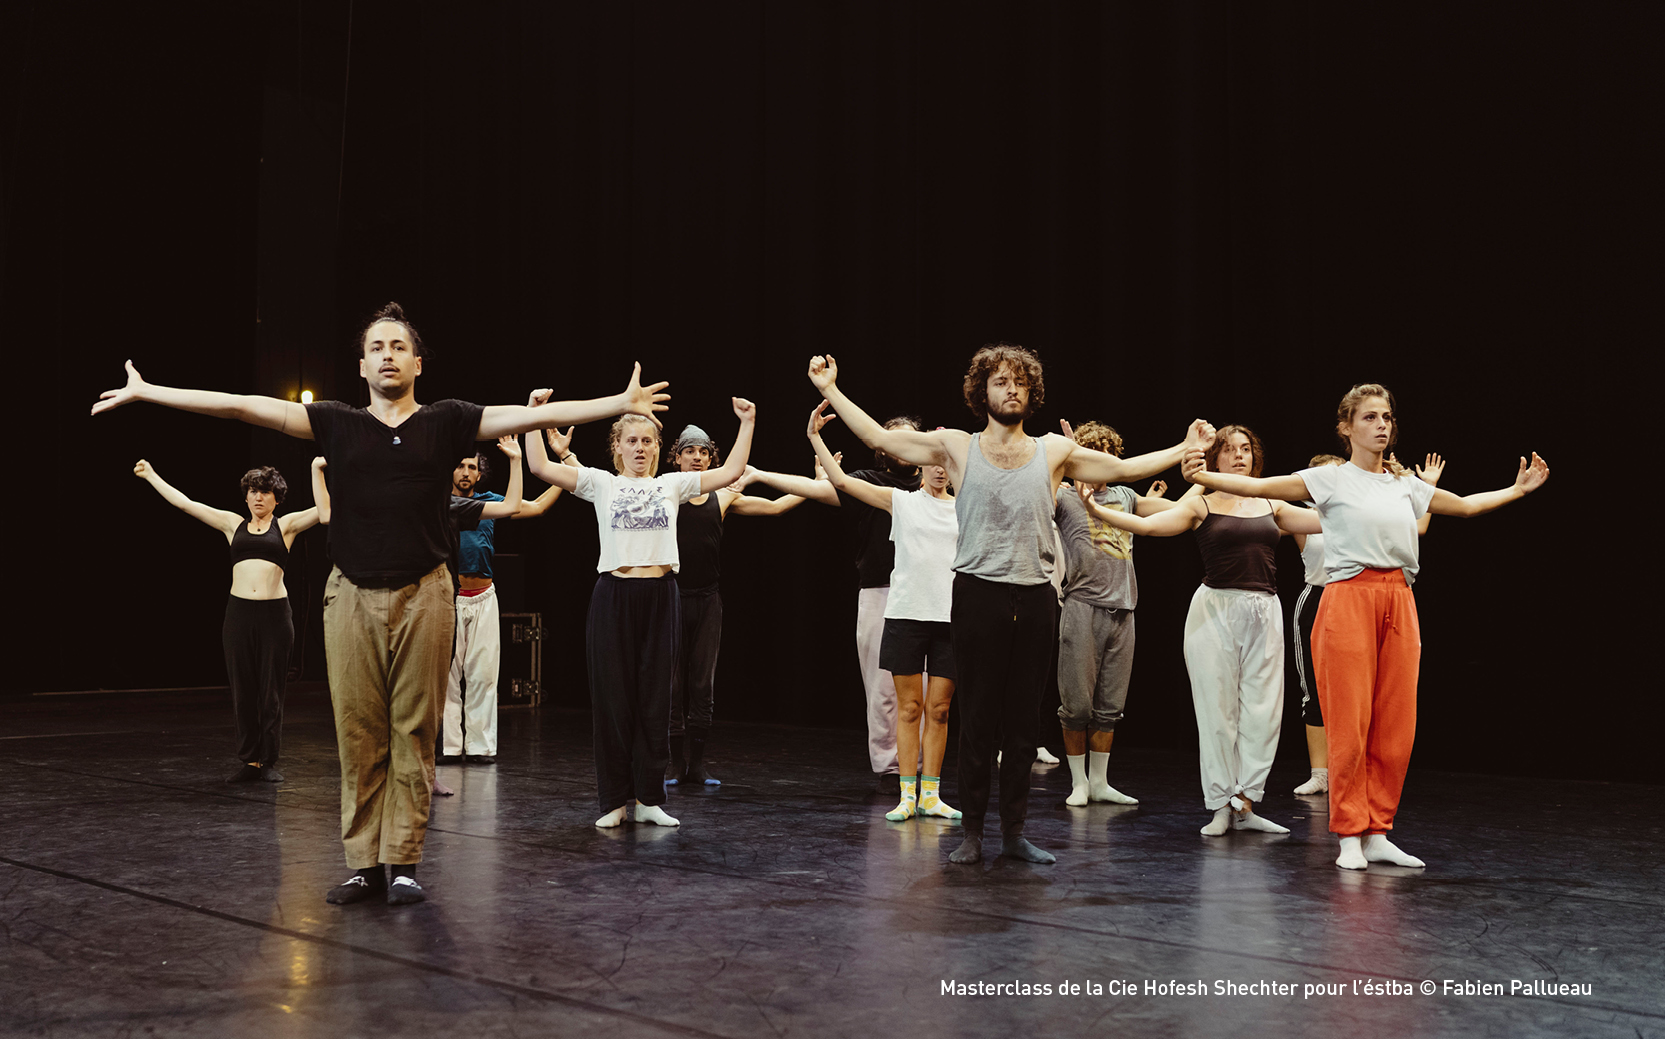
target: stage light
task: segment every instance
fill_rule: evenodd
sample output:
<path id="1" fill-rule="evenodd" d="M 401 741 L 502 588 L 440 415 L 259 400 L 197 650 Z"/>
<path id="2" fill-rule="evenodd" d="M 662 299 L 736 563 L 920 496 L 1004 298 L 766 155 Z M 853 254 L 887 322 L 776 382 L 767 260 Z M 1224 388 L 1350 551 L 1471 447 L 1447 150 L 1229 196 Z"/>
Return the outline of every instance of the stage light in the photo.
<path id="1" fill-rule="evenodd" d="M 302 390 L 300 397 L 301 404 L 309 404 L 313 402 L 313 393 L 309 390 Z"/>

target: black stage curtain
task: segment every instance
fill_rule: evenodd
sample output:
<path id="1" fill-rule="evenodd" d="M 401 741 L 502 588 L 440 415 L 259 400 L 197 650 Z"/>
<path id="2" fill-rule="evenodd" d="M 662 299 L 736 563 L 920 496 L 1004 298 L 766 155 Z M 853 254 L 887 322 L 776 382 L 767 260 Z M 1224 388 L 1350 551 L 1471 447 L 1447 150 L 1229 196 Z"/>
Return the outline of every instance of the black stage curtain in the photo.
<path id="1" fill-rule="evenodd" d="M 971 351 L 996 338 L 1033 346 L 1047 363 L 1046 399 L 1030 430 L 1097 417 L 1118 427 L 1134 453 L 1170 445 L 1193 416 L 1254 427 L 1279 473 L 1333 449 L 1334 404 L 1352 383 L 1379 380 L 1398 393 L 1405 462 L 1438 450 L 1451 461 L 1443 486 L 1460 493 L 1508 485 L 1520 454 L 1540 450 L 1555 470 L 1545 493 L 1481 520 L 1434 519 L 1417 588 L 1424 633 L 1419 763 L 1491 771 L 1644 779 L 1638 722 L 1658 683 L 1630 576 L 1651 491 L 1630 487 L 1657 371 L 1657 229 L 1656 79 L 1642 41 L 1657 38 L 1658 8 L 1615 4 L 458 4 L 297 2 L 85 10 L 42 4 L 5 16 L 5 352 L 31 427 L 14 456 L 45 516 L 10 515 L 26 603 L 8 685 L 13 691 L 217 684 L 224 572 L 218 536 L 175 513 L 127 473 L 142 455 L 190 495 L 232 509 L 244 467 L 280 464 L 305 508 L 308 444 L 148 406 L 88 420 L 97 392 L 119 384 L 125 356 L 156 382 L 364 401 L 351 348 L 366 315 L 388 298 L 402 301 L 432 348 L 418 396 L 516 404 L 539 385 L 571 398 L 614 393 L 639 359 L 648 378 L 673 380 L 670 432 L 691 421 L 728 440 L 731 394 L 759 403 L 758 466 L 807 472 L 808 356 L 831 350 L 850 396 L 876 414 L 917 413 L 931 425 L 966 425 L 959 380 Z M 852 565 L 840 514 L 813 504 L 783 518 L 729 520 L 718 717 L 859 726 Z M 1201 568 L 1189 538 L 1138 543 L 1140 642 L 1124 742 L 1195 746 L 1179 628 Z M 585 703 L 581 638 L 596 548 L 592 513 L 573 500 L 504 532 L 500 549 L 526 553 L 530 603 L 550 624 L 544 675 L 557 703 Z M 313 630 L 326 550 L 314 534 L 291 581 L 299 625 Z M 605 427 L 582 428 L 575 446 L 585 462 L 607 464 Z M 1287 611 L 1301 582 L 1292 546 L 1279 557 Z M 316 635 L 297 657 L 309 675 L 323 674 Z M 1303 755 L 1292 714 L 1285 744 Z M 842 433 L 847 462 L 866 453 Z"/>

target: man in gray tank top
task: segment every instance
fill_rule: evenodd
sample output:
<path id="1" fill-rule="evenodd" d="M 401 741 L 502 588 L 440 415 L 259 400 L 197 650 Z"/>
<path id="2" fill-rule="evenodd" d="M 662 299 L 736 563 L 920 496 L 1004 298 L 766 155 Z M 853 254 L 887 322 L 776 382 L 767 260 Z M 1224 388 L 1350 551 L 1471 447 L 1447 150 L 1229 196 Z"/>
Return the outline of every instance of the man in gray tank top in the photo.
<path id="1" fill-rule="evenodd" d="M 1045 400 L 1042 366 L 1034 353 L 1013 343 L 988 344 L 974 355 L 964 378 L 965 403 L 984 428 L 979 434 L 943 429 L 927 432 L 883 428 L 839 390 L 837 363 L 830 355 L 811 358 L 808 377 L 854 433 L 869 446 L 912 464 L 944 466 L 955 487 L 959 530 L 951 620 L 962 719 L 959 747 L 959 780 L 965 837 L 949 861 L 962 864 L 979 863 L 996 751 L 1000 751 L 1001 854 L 1038 864 L 1056 860 L 1023 838 L 1030 773 L 1036 754 L 1036 720 L 1048 673 L 1054 636 L 1055 597 L 1050 581 L 1055 545 L 1052 523 L 1054 494 L 1063 476 L 1090 483 L 1122 483 L 1147 478 L 1179 463 L 1186 448 L 1207 446 L 1214 429 L 1199 418 L 1191 425 L 1183 442 L 1165 450 L 1125 459 L 1084 448 L 1059 434 L 1029 437 L 1023 424 Z"/>

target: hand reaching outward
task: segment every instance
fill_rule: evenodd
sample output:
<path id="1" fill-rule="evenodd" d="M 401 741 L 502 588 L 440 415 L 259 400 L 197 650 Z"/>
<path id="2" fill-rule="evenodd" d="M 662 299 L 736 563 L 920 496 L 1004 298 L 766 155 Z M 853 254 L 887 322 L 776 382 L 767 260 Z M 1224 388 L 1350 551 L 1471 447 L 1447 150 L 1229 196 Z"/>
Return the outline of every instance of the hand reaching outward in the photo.
<path id="1" fill-rule="evenodd" d="M 1075 490 L 1083 505 L 1089 515 L 1097 515 L 1099 506 L 1094 498 L 1095 490 L 1094 486 L 1078 480 L 1074 485 Z"/>
<path id="2" fill-rule="evenodd" d="M 518 461 L 522 456 L 522 449 L 518 437 L 514 435 L 504 435 L 497 440 L 497 447 L 510 459 Z"/>
<path id="3" fill-rule="evenodd" d="M 149 480 L 157 475 L 155 471 L 147 460 L 141 459 L 134 466 L 134 475 L 142 479 Z"/>
<path id="4" fill-rule="evenodd" d="M 564 434 L 557 429 L 551 428 L 544 431 L 547 442 L 551 451 L 556 459 L 563 459 L 570 450 L 576 427 L 571 425 Z"/>
<path id="5" fill-rule="evenodd" d="M 1146 493 L 1145 497 L 1158 499 L 1165 498 L 1168 487 L 1165 481 L 1158 479 L 1152 483 Z"/>
<path id="6" fill-rule="evenodd" d="M 1432 486 L 1437 486 L 1446 464 L 1441 456 L 1436 453 L 1428 453 L 1423 465 L 1415 467 L 1415 473 L 1422 480 Z"/>
<path id="7" fill-rule="evenodd" d="M 1073 441 L 1074 437 L 1072 424 L 1066 419 L 1060 419 L 1060 425 L 1062 433 L 1064 437 Z"/>
<path id="8" fill-rule="evenodd" d="M 827 394 L 836 383 L 838 372 L 836 360 L 831 354 L 813 356 L 809 363 L 808 375 L 812 383 L 823 395 Z"/>
<path id="9" fill-rule="evenodd" d="M 120 389 L 106 391 L 100 395 L 100 400 L 92 406 L 90 414 L 95 415 L 112 410 L 123 405 L 142 399 L 142 393 L 148 386 L 131 361 L 124 362 L 128 377 L 126 385 Z"/>
<path id="10" fill-rule="evenodd" d="M 1187 451 L 1194 449 L 1198 450 L 1205 449 L 1213 444 L 1216 432 L 1214 427 L 1205 420 L 1198 418 L 1189 426 L 1184 441 L 1184 445 Z"/>
<path id="11" fill-rule="evenodd" d="M 755 423 L 756 413 L 756 404 L 746 399 L 733 396 L 731 400 L 735 415 L 744 423 Z"/>
<path id="12" fill-rule="evenodd" d="M 1206 464 L 1203 448 L 1197 447 L 1186 451 L 1181 463 L 1182 475 L 1188 482 L 1197 483 L 1196 477 L 1206 469 Z"/>
<path id="13" fill-rule="evenodd" d="M 1532 493 L 1546 482 L 1549 476 L 1549 466 L 1535 451 L 1531 456 L 1530 462 L 1524 457 L 1520 459 L 1519 469 L 1514 487 L 1523 494 Z"/>
<path id="14" fill-rule="evenodd" d="M 623 395 L 623 404 L 622 413 L 638 414 L 648 418 L 657 428 L 662 429 L 663 425 L 656 416 L 657 412 L 668 410 L 668 405 L 659 403 L 670 399 L 670 395 L 662 392 L 669 385 L 668 381 L 657 382 L 644 387 L 641 382 L 641 367 L 639 361 L 634 365 L 631 378 Z"/>
<path id="15" fill-rule="evenodd" d="M 529 396 L 527 406 L 532 407 L 537 407 L 547 402 L 551 397 L 553 392 L 551 388 L 540 388 L 531 392 Z"/>
<path id="16" fill-rule="evenodd" d="M 818 436 L 825 425 L 837 419 L 836 413 L 832 414 L 825 413 L 829 405 L 827 401 L 823 401 L 813 410 L 809 419 L 807 436 Z"/>

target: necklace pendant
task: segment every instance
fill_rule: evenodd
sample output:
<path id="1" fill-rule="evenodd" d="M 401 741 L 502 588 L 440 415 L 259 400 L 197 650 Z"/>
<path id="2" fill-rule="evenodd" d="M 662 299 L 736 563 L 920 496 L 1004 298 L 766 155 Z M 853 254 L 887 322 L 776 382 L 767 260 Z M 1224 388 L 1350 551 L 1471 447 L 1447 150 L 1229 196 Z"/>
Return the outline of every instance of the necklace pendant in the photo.
<path id="1" fill-rule="evenodd" d="M 401 444 L 401 440 L 399 436 L 395 435 L 392 440 L 392 444 L 396 446 Z"/>

